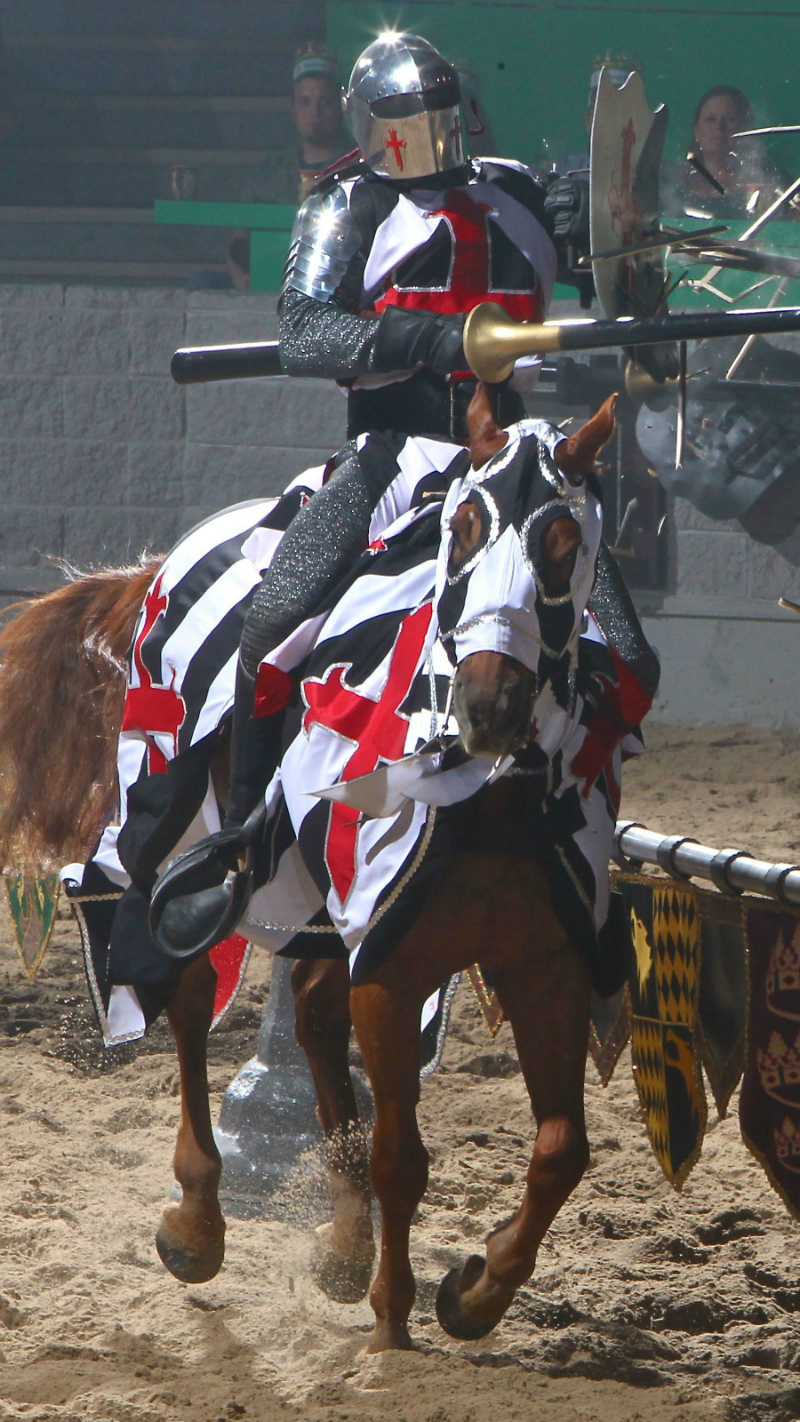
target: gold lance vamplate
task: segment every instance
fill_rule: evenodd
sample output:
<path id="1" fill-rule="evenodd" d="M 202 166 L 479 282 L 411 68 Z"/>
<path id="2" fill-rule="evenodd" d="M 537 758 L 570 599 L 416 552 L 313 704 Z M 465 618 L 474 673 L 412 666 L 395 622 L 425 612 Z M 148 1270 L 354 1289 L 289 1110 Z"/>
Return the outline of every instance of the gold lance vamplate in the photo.
<path id="1" fill-rule="evenodd" d="M 543 323 L 518 323 L 508 316 L 502 307 L 494 303 L 481 303 L 470 312 L 464 324 L 463 345 L 468 364 L 478 379 L 490 384 L 502 382 L 512 374 L 516 361 L 522 357 L 576 350 L 633 348 L 644 345 L 667 344 L 731 335 L 774 334 L 800 330 L 800 308 L 767 308 L 718 312 L 689 312 L 651 317 L 596 321 L 589 318 Z"/>
<path id="2" fill-rule="evenodd" d="M 486 302 L 475 307 L 466 318 L 463 335 L 463 346 L 469 366 L 478 379 L 490 384 L 501 383 L 512 374 L 516 361 L 523 356 L 551 353 L 561 351 L 561 324 L 519 323 L 507 316 L 503 308 L 496 303 Z"/>
<path id="3" fill-rule="evenodd" d="M 463 336 L 464 349 L 470 368 L 479 379 L 489 384 L 501 383 L 512 374 L 515 363 L 520 357 L 558 352 L 565 348 L 565 334 L 567 330 L 577 335 L 581 328 L 593 328 L 597 325 L 591 319 L 546 323 L 520 323 L 509 317 L 499 304 L 486 302 L 475 307 L 466 318 Z M 628 359 L 625 370 L 625 386 L 630 398 L 638 403 L 658 391 L 675 391 L 680 383 L 677 376 L 659 384 L 637 361 Z M 621 330 L 617 345 L 621 344 L 625 326 L 620 322 Z"/>

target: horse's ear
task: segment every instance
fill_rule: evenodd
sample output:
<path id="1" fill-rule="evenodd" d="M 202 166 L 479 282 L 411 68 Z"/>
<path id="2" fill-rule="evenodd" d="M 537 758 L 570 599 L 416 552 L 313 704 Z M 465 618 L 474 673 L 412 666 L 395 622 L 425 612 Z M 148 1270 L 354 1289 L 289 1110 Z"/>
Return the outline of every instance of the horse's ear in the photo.
<path id="1" fill-rule="evenodd" d="M 615 429 L 615 407 L 618 396 L 614 393 L 606 399 L 599 409 L 576 433 L 557 445 L 554 456 L 557 467 L 567 475 L 585 475 L 592 472 L 598 454 L 613 436 Z"/>
<path id="2" fill-rule="evenodd" d="M 494 412 L 492 398 L 489 388 L 482 382 L 478 382 L 476 389 L 467 411 L 467 420 L 469 435 L 469 445 L 473 468 L 479 469 L 508 442 L 507 432 L 497 424 Z"/>

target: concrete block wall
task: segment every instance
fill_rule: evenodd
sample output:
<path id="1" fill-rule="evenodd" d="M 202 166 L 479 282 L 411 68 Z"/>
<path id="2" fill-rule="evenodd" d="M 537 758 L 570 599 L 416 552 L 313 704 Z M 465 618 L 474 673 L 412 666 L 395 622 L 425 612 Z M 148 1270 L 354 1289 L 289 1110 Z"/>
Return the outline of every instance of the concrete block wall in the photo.
<path id="1" fill-rule="evenodd" d="M 176 347 L 276 337 L 274 296 L 52 285 L 0 285 L 0 601 L 58 585 L 61 576 L 51 559 L 63 558 L 83 568 L 132 560 L 145 549 L 164 550 L 201 518 L 238 500 L 278 493 L 302 469 L 325 461 L 345 438 L 345 400 L 335 385 L 319 381 L 240 382 L 180 389 L 168 374 Z M 800 647 L 800 619 L 777 608 L 780 593 L 800 602 L 800 551 L 786 544 L 780 552 L 752 542 L 737 523 L 713 523 L 680 499 L 671 510 L 672 538 L 671 591 L 636 595 L 648 635 L 662 655 L 663 678 L 654 718 L 673 723 L 736 723 L 800 729 L 793 673 Z"/>
<path id="2" fill-rule="evenodd" d="M 800 707 L 796 693 L 794 669 L 800 652 L 800 617 L 777 606 L 780 595 L 800 603 L 800 537 L 796 535 L 776 549 L 754 542 L 736 521 L 714 521 L 701 514 L 687 500 L 675 499 L 670 510 L 671 526 L 670 592 L 666 595 L 640 594 L 636 598 L 648 637 L 660 654 L 662 666 L 661 684 L 651 719 L 674 725 L 745 725 L 795 732 L 800 729 Z"/>
<path id="3" fill-rule="evenodd" d="M 59 577 L 49 557 L 63 558 L 84 568 L 136 558 L 143 548 L 166 549 L 195 522 L 227 504 L 277 492 L 301 469 L 323 461 L 344 441 L 345 401 L 338 388 L 319 381 L 247 382 L 181 389 L 169 377 L 170 358 L 178 346 L 273 338 L 277 333 L 274 296 L 166 290 L 0 285 L 0 592 L 53 586 Z"/>
<path id="4" fill-rule="evenodd" d="M 749 537 L 737 520 L 717 521 L 707 518 L 684 499 L 675 499 L 672 510 L 675 543 L 671 579 L 676 594 L 684 597 L 733 598 L 737 600 L 750 600 L 771 606 L 782 593 L 792 598 L 800 597 L 800 569 L 794 565 L 795 539 L 782 546 L 783 552 L 756 542 Z"/>

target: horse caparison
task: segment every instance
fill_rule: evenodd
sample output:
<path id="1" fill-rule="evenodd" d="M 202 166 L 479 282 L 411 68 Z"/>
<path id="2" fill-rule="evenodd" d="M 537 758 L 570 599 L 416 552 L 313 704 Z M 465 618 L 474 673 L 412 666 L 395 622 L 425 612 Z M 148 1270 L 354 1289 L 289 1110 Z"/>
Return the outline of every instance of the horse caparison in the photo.
<path id="1" fill-rule="evenodd" d="M 427 1156 L 418 1131 L 420 1011 L 425 1000 L 448 977 L 479 961 L 487 967 L 512 1030 L 538 1130 L 521 1203 L 515 1215 L 488 1236 L 485 1257 L 474 1255 L 443 1279 L 436 1304 L 440 1323 L 455 1338 L 478 1339 L 495 1326 L 534 1267 L 538 1247 L 556 1213 L 578 1183 L 588 1161 L 583 1100 L 591 983 L 585 955 L 567 936 L 551 901 L 546 877 L 535 857 L 462 850 L 417 921 L 374 972 L 352 989 L 343 962 L 300 962 L 294 969 L 298 1038 L 308 1054 L 327 1143 L 334 1221 L 321 1232 L 314 1274 L 331 1297 L 354 1302 L 369 1287 L 374 1251 L 370 1213 L 370 1181 L 381 1208 L 381 1259 L 370 1297 L 377 1318 L 369 1349 L 411 1347 L 408 1320 L 416 1291 L 408 1254 L 411 1218 L 427 1186 Z M 87 847 L 113 796 L 112 766 L 125 689 L 121 666 L 144 592 L 160 559 L 135 569 L 91 575 L 29 605 L 0 638 L 0 745 L 17 766 L 0 812 L 0 843 L 7 858 L 15 841 L 34 859 L 63 857 Z M 212 1136 L 206 1074 L 206 1040 L 212 1017 L 215 975 L 205 956 L 185 969 L 169 1009 L 181 1070 L 181 1121 L 174 1164 L 183 1199 L 166 1207 L 157 1238 L 160 1255 L 175 1276 L 193 1283 L 213 1277 L 223 1263 L 225 1226 L 218 1200 L 220 1159 Z M 511 688 L 508 714 L 498 726 L 491 707 L 507 681 L 519 683 L 519 664 L 489 651 L 466 658 L 458 670 L 464 706 L 486 751 L 505 751 L 530 701 Z M 590 470 L 613 430 L 613 399 L 556 452 L 559 469 L 575 481 Z M 374 1094 L 375 1122 L 369 1170 L 347 1063 L 351 1017 Z M 473 465 L 478 468 L 506 442 L 480 387 L 471 411 Z M 558 586 L 568 574 L 576 537 L 569 517 L 551 523 L 544 574 Z M 505 779 L 480 791 L 485 824 L 508 824 L 513 783 Z M 478 509 L 462 505 L 453 531 L 452 556 L 468 555 Z M 78 752 L 89 724 L 92 745 Z"/>

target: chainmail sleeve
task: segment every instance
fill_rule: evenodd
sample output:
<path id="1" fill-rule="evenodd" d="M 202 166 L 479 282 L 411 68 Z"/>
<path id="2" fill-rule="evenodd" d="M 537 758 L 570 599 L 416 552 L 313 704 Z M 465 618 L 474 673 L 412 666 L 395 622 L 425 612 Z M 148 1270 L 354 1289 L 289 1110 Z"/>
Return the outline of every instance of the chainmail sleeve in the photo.
<path id="1" fill-rule="evenodd" d="M 655 697 L 660 677 L 660 664 L 656 653 L 647 641 L 632 600 L 616 561 L 605 541 L 601 539 L 596 568 L 596 576 L 590 600 L 591 610 L 601 631 L 609 644 L 628 665 L 649 698 Z"/>
<path id="2" fill-rule="evenodd" d="M 284 287 L 278 305 L 281 365 L 287 375 L 341 379 L 350 379 L 371 371 L 380 319 L 362 318 L 333 301 L 326 302 L 307 295 L 292 287 Z"/>
<path id="3" fill-rule="evenodd" d="M 352 215 L 347 191 L 339 184 L 328 191 L 312 194 L 300 208 L 293 229 L 278 309 L 282 367 L 288 375 L 342 379 L 353 378 L 370 370 L 379 321 L 357 315 L 370 240 Z"/>

